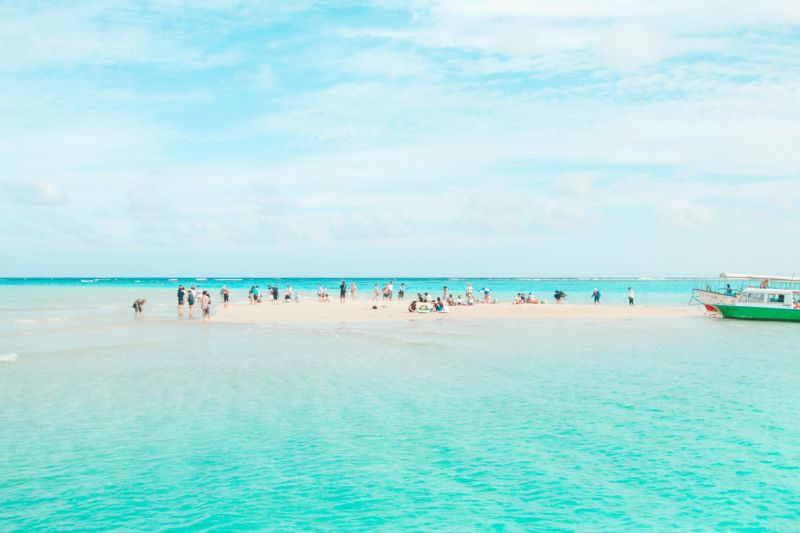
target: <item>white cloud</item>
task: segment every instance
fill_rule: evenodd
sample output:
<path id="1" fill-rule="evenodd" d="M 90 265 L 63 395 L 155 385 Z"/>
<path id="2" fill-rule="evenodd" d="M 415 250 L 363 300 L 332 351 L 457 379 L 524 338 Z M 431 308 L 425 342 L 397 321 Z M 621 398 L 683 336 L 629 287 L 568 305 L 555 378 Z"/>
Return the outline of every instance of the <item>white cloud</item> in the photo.
<path id="1" fill-rule="evenodd" d="M 66 198 L 63 192 L 54 184 L 49 182 L 41 181 L 14 180 L 10 181 L 0 182 L 0 188 L 7 197 L 13 201 L 25 204 L 41 205 L 50 206 L 63 204 Z"/>
<path id="2" fill-rule="evenodd" d="M 714 224 L 717 218 L 718 209 L 715 205 L 694 203 L 683 200 L 676 200 L 660 206 L 656 210 L 664 220 L 673 226 L 680 228 L 706 228 Z"/>
<path id="3" fill-rule="evenodd" d="M 563 174 L 556 179 L 550 187 L 556 194 L 570 196 L 582 197 L 587 195 L 591 192 L 594 175 L 590 172 L 576 172 L 574 173 L 567 173 Z"/>
<path id="4" fill-rule="evenodd" d="M 268 65 L 264 64 L 259 67 L 255 75 L 255 79 L 257 84 L 261 89 L 266 90 L 272 89 L 277 84 L 277 78 L 272 68 Z"/>
<path id="5" fill-rule="evenodd" d="M 662 34 L 654 27 L 640 23 L 622 22 L 611 27 L 599 43 L 599 52 L 601 56 L 609 65 L 618 70 L 625 71 L 635 70 L 643 66 L 657 63 L 668 56 L 677 53 L 680 49 L 671 39 Z"/>

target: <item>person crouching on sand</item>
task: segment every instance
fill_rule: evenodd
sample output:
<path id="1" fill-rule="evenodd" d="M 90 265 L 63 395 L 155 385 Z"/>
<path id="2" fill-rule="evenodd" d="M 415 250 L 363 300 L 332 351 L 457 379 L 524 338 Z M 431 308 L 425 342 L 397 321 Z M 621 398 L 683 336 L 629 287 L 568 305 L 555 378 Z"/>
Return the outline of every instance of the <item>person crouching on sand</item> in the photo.
<path id="1" fill-rule="evenodd" d="M 132 307 L 135 311 L 135 315 L 141 315 L 143 311 L 143 306 L 146 302 L 146 300 L 144 299 L 136 299 L 133 303 Z"/>

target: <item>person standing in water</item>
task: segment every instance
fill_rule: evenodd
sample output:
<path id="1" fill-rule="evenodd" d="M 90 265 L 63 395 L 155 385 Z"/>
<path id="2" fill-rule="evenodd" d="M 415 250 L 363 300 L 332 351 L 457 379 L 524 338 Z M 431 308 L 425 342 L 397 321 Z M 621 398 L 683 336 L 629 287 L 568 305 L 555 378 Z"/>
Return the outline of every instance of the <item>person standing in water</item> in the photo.
<path id="1" fill-rule="evenodd" d="M 628 298 L 629 306 L 633 306 L 634 304 L 635 297 L 635 293 L 632 287 L 628 287 Z"/>
<path id="2" fill-rule="evenodd" d="M 595 305 L 598 305 L 600 301 L 601 295 L 598 289 L 596 287 L 593 291 L 593 292 L 591 297 Z"/>
<path id="3" fill-rule="evenodd" d="M 351 282 L 350 290 L 351 294 L 351 299 L 354 301 L 356 301 L 357 289 L 355 282 Z"/>
<path id="4" fill-rule="evenodd" d="M 205 289 L 200 296 L 200 302 L 202 314 L 202 317 L 204 320 L 210 318 L 211 306 L 211 300 L 209 292 Z"/>
<path id="5" fill-rule="evenodd" d="M 446 301 L 447 301 L 448 297 L 448 288 L 447 286 L 443 286 L 443 300 Z"/>
<path id="6" fill-rule="evenodd" d="M 178 306 L 178 313 L 179 317 L 182 317 L 184 313 L 184 306 L 186 291 L 183 285 L 180 285 L 177 292 Z"/>
<path id="7" fill-rule="evenodd" d="M 340 303 L 345 303 L 346 298 L 347 288 L 346 281 L 342 280 L 339 288 L 340 290 Z"/>
<path id="8" fill-rule="evenodd" d="M 401 282 L 398 294 L 398 298 L 399 300 L 403 300 L 404 299 L 405 289 L 405 284 Z"/>
<path id="9" fill-rule="evenodd" d="M 373 297 L 373 301 L 377 301 L 379 298 L 380 292 L 378 283 L 376 283 L 374 287 Z"/>
<path id="10" fill-rule="evenodd" d="M 223 302 L 224 307 L 228 307 L 229 302 L 230 292 L 226 285 L 223 285 L 223 286 L 220 292 L 221 298 Z"/>
<path id="11" fill-rule="evenodd" d="M 196 295 L 194 285 L 189 289 L 187 297 L 188 309 L 188 314 L 189 318 L 193 318 L 194 308 Z"/>

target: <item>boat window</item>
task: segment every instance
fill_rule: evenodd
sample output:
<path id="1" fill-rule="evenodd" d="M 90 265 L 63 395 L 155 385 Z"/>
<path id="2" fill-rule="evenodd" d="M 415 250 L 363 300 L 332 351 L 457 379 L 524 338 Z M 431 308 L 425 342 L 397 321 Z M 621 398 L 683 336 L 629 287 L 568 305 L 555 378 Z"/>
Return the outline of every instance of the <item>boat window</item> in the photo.
<path id="1" fill-rule="evenodd" d="M 772 303 L 784 303 L 785 301 L 785 295 L 783 294 L 770 294 L 769 297 L 769 302 Z"/>
<path id="2" fill-rule="evenodd" d="M 755 303 L 764 303 L 765 299 L 765 295 L 762 293 L 756 293 L 746 292 L 741 295 L 740 301 L 744 302 Z"/>

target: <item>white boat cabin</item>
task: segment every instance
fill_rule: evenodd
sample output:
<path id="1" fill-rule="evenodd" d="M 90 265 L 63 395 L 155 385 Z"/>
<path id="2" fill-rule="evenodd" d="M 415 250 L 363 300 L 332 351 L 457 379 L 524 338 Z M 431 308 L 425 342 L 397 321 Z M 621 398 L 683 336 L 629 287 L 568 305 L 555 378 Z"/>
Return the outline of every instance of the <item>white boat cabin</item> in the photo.
<path id="1" fill-rule="evenodd" d="M 750 307 L 785 308 L 800 308 L 800 290 L 761 288 L 746 288 L 742 290 L 737 299 L 737 305 L 742 305 Z"/>

